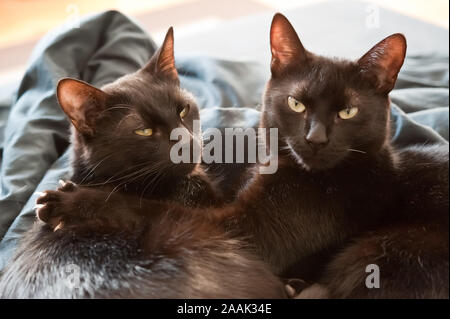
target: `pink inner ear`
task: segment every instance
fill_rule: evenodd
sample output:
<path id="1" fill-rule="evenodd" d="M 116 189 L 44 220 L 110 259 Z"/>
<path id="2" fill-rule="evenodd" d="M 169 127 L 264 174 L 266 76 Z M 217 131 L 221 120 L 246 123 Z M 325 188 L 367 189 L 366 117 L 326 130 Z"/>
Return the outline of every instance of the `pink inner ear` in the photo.
<path id="1" fill-rule="evenodd" d="M 270 38 L 272 58 L 272 73 L 282 72 L 285 67 L 294 64 L 298 64 L 304 60 L 306 56 L 306 52 L 297 34 L 287 18 L 280 14 L 276 14 L 273 19 L 270 34 Z"/>
<path id="2" fill-rule="evenodd" d="M 104 110 L 106 101 L 106 93 L 86 83 L 73 79 L 63 79 L 58 83 L 57 96 L 59 103 L 64 112 L 66 113 L 77 130 L 83 133 L 92 135 L 94 132 L 94 127 L 97 116 Z"/>
<path id="3" fill-rule="evenodd" d="M 179 83 L 178 73 L 175 64 L 174 51 L 173 28 L 171 27 L 168 31 L 166 35 L 162 45 L 149 61 L 141 70 L 155 76 L 159 76 L 163 78 L 168 79 L 176 82 L 174 83 Z"/>
<path id="4" fill-rule="evenodd" d="M 296 50 L 292 46 L 290 38 L 284 34 L 282 30 L 276 29 L 272 34 L 273 39 L 271 51 L 273 56 L 280 60 L 284 65 L 284 62 L 289 62 L 288 60 L 295 56 Z"/>
<path id="5" fill-rule="evenodd" d="M 399 34 L 394 34 L 381 41 L 366 53 L 358 62 L 363 70 L 376 73 L 379 83 L 379 87 L 381 90 L 388 91 L 392 90 L 395 84 L 399 72 L 403 64 L 406 53 L 406 41 L 403 35 Z"/>
<path id="6" fill-rule="evenodd" d="M 167 48 L 162 52 L 158 62 L 158 68 L 159 72 L 163 73 L 173 79 L 178 79 L 178 74 L 176 68 L 174 59 L 173 54 L 171 51 L 173 52 L 173 46 L 172 49 Z M 166 50 L 168 51 L 170 52 L 166 52 Z"/>
<path id="7" fill-rule="evenodd" d="M 170 78 L 170 79 L 178 81 L 178 73 L 176 69 L 175 63 L 174 52 L 174 45 L 173 28 L 171 27 L 168 31 L 166 35 L 165 39 L 160 49 L 160 52 L 158 57 L 157 66 L 157 72 L 159 72 Z"/>

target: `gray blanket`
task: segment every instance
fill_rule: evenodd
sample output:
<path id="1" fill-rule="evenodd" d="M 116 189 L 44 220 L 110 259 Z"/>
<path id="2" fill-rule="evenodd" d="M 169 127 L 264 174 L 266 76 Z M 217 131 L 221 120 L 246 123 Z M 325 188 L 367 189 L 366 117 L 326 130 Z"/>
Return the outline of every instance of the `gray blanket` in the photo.
<path id="1" fill-rule="evenodd" d="M 145 32 L 130 19 L 115 11 L 110 11 L 101 14 L 85 18 L 78 28 L 69 30 L 57 29 L 43 38 L 32 53 L 27 70 L 18 86 L 0 88 L 0 203 L 0 270 L 16 248 L 17 242 L 35 219 L 33 209 L 36 198 L 35 192 L 56 188 L 58 179 L 67 178 L 70 174 L 68 155 L 70 151 L 69 138 L 69 123 L 56 102 L 55 87 L 58 79 L 68 76 L 78 78 L 99 87 L 123 75 L 134 71 L 144 64 L 155 51 L 155 45 Z M 220 60 L 206 57 L 184 57 L 180 54 L 176 58 L 182 86 L 194 93 L 200 107 L 203 128 L 214 127 L 254 127 L 258 124 L 260 98 L 267 73 L 260 64 Z M 391 94 L 393 105 L 392 112 L 393 140 L 396 145 L 403 146 L 420 143 L 448 143 L 448 66 L 449 60 L 448 56 L 428 54 L 408 57 L 399 78 L 396 89 Z"/>

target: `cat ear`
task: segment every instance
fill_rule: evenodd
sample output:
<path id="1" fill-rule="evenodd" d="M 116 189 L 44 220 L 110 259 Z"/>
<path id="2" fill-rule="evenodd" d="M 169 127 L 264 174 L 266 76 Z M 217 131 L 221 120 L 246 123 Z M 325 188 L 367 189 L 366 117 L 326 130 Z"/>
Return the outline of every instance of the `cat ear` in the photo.
<path id="1" fill-rule="evenodd" d="M 174 44 L 173 27 L 170 27 L 165 37 L 164 41 L 162 45 L 159 49 L 153 56 L 148 64 L 143 69 L 153 74 L 154 74 L 170 80 L 179 83 L 178 73 L 175 66 L 174 49 Z"/>
<path id="2" fill-rule="evenodd" d="M 363 57 L 358 60 L 358 63 L 363 71 L 371 73 L 375 75 L 378 83 L 378 89 L 384 93 L 388 93 L 393 89 L 399 72 L 405 58 L 407 46 L 406 39 L 402 34 L 397 33 L 390 36 L 381 41 L 366 53 Z"/>
<path id="3" fill-rule="evenodd" d="M 270 41 L 272 57 L 271 62 L 271 69 L 272 75 L 279 75 L 285 72 L 290 67 L 294 65 L 297 66 L 306 61 L 306 52 L 296 32 L 293 27 L 285 16 L 279 13 L 276 13 L 272 21 L 270 33 Z"/>
<path id="4" fill-rule="evenodd" d="M 95 132 L 95 122 L 99 114 L 105 109 L 107 94 L 101 90 L 94 87 L 82 81 L 69 78 L 64 78 L 59 81 L 57 87 L 57 98 L 60 105 L 63 110 L 67 115 L 72 123 L 79 132 L 86 135 L 93 136 Z"/>

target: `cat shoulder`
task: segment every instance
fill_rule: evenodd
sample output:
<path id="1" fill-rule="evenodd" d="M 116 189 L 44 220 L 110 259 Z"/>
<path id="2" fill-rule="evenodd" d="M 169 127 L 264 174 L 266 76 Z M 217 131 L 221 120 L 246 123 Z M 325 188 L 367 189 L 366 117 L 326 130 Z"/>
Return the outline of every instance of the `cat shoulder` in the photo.
<path id="1" fill-rule="evenodd" d="M 448 172 L 449 156 L 449 148 L 448 144 L 434 144 L 432 145 L 417 145 L 411 146 L 397 150 L 396 153 L 399 168 L 403 171 L 408 171 L 412 172 L 416 171 L 443 172 Z"/>

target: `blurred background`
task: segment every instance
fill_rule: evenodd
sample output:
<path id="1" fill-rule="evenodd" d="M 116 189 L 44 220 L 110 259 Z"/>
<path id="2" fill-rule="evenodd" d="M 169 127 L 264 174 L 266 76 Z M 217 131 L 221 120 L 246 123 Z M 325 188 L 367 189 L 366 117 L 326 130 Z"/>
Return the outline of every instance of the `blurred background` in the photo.
<path id="1" fill-rule="evenodd" d="M 247 16 L 263 13 L 273 14 L 278 11 L 283 12 L 323 2 L 322 0 L 175 0 L 21 0 L 0 0 L 0 84 L 5 81 L 11 81 L 11 78 L 20 76 L 25 67 L 29 54 L 41 36 L 54 27 L 63 24 L 75 26 L 79 17 L 109 9 L 117 9 L 132 17 L 159 43 L 170 24 L 175 27 L 177 42 L 184 37 L 191 37 L 197 33 L 223 26 L 232 21 Z M 386 9 L 447 29 L 449 25 L 449 2 L 445 0 L 369 0 L 364 2 Z M 232 30 L 239 38 L 239 33 L 236 28 Z M 324 23 L 318 18 L 316 23 Z"/>

